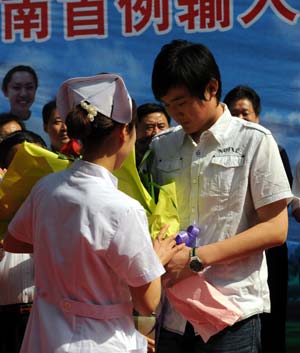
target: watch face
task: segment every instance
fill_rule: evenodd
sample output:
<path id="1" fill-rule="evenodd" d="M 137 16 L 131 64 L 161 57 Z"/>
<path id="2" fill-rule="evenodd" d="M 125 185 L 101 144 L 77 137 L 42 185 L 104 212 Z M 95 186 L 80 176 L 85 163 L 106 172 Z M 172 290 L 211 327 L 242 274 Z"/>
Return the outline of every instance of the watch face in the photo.
<path id="1" fill-rule="evenodd" d="M 190 262 L 190 269 L 194 272 L 199 272 L 203 270 L 203 265 L 199 258 L 195 257 L 197 258 L 192 258 Z"/>

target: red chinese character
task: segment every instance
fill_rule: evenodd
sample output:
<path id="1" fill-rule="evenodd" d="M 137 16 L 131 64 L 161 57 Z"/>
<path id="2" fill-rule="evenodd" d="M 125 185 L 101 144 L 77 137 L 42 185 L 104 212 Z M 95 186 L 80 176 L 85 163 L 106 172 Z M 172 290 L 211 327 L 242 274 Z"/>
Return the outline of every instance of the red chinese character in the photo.
<path id="1" fill-rule="evenodd" d="M 171 22 L 171 13 L 170 8 L 171 8 L 169 0 L 146 0 L 148 1 L 140 0 L 116 0 L 115 5 L 122 14 L 122 31 L 123 35 L 127 36 L 132 35 L 143 33 L 153 22 L 155 31 L 158 34 L 166 33 L 170 30 Z"/>
<path id="2" fill-rule="evenodd" d="M 248 27 L 257 21 L 262 15 L 266 10 L 268 6 L 272 6 L 271 7 L 278 17 L 279 17 L 284 21 L 292 24 L 296 24 L 295 23 L 299 14 L 282 0 L 256 0 L 256 2 L 243 14 L 238 17 L 239 22 L 241 23 L 243 27 Z"/>
<path id="3" fill-rule="evenodd" d="M 2 0 L 3 11 L 3 21 L 4 23 L 3 42 L 11 42 L 15 41 L 15 34 L 20 33 L 22 41 L 34 41 L 38 42 L 47 40 L 49 36 L 48 26 L 49 28 L 49 10 L 50 2 L 47 0 L 22 0 L 24 1 Z"/>
<path id="4" fill-rule="evenodd" d="M 86 37 L 95 37 L 102 38 L 107 37 L 106 8 L 106 0 L 78 0 L 75 2 L 72 0 L 69 2 L 66 0 L 62 2 L 64 2 L 65 20 L 66 21 L 65 26 L 65 38 L 70 39 Z"/>
<path id="5" fill-rule="evenodd" d="M 177 0 L 177 9 L 185 8 L 182 12 L 176 16 L 176 21 L 179 26 L 184 25 L 186 32 L 192 32 L 209 30 L 210 31 L 219 29 L 222 30 L 227 30 L 232 28 L 232 0 Z"/>

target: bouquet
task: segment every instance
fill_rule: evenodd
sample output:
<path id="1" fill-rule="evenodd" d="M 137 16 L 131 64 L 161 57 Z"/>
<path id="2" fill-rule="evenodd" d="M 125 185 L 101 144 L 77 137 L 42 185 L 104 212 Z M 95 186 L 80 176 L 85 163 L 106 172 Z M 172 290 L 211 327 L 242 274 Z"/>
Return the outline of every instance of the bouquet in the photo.
<path id="1" fill-rule="evenodd" d="M 24 142 L 18 150 L 12 162 L 6 172 L 0 185 L 0 238 L 2 238 L 10 221 L 37 181 L 44 176 L 52 172 L 59 171 L 68 168 L 72 161 L 60 159 L 58 155 L 32 143 Z"/>

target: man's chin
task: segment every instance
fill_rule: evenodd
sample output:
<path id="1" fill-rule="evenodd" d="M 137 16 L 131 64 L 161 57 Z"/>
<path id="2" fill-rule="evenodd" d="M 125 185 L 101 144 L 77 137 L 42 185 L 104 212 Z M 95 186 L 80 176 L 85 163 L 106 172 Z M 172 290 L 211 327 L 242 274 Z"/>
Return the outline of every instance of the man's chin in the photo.
<path id="1" fill-rule="evenodd" d="M 195 130 L 190 128 L 189 126 L 182 126 L 182 127 L 186 134 L 190 134 L 191 135 L 195 133 Z"/>

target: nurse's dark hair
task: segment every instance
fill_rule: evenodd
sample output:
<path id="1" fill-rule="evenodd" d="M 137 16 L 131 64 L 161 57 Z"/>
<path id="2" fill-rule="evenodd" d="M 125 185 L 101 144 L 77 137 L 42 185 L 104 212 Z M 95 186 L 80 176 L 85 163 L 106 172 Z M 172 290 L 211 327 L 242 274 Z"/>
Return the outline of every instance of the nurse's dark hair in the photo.
<path id="1" fill-rule="evenodd" d="M 155 97 L 158 101 L 172 88 L 179 86 L 185 86 L 192 95 L 205 101 L 205 90 L 210 80 L 214 79 L 219 83 L 219 88 L 216 97 L 219 103 L 221 97 L 222 85 L 220 71 L 214 57 L 208 48 L 202 44 L 190 42 L 185 40 L 174 40 L 162 47 L 154 62 L 152 74 L 152 90 Z"/>
<path id="2" fill-rule="evenodd" d="M 88 117 L 88 112 L 79 104 L 66 116 L 66 122 L 68 133 L 69 138 L 79 139 L 86 148 L 90 146 L 97 145 L 102 141 L 104 137 L 108 136 L 116 127 L 124 125 L 115 121 L 108 117 L 98 112 L 93 121 L 91 122 Z M 129 131 L 132 131 L 135 125 L 136 117 L 136 104 L 134 100 L 132 100 L 132 119 L 128 126 Z"/>

